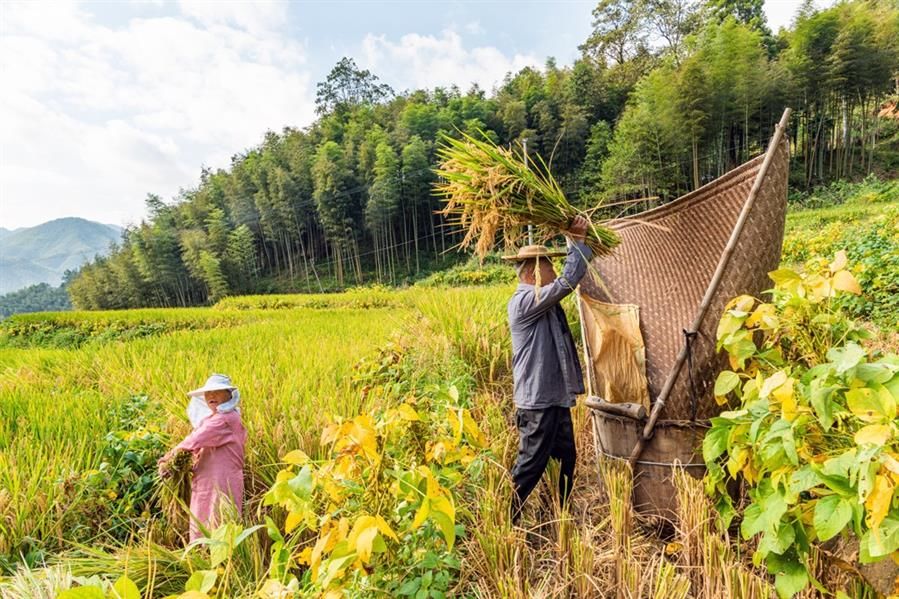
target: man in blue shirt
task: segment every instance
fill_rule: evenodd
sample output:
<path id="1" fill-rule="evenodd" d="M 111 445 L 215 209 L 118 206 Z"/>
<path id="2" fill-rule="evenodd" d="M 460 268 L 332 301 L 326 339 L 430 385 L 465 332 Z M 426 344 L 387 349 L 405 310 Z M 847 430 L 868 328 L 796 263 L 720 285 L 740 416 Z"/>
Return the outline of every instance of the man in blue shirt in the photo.
<path id="1" fill-rule="evenodd" d="M 574 290 L 586 272 L 592 252 L 583 242 L 588 222 L 582 217 L 576 217 L 567 233 L 569 237 L 567 256 L 562 273 L 557 277 L 549 258 L 563 254 L 550 252 L 544 246 L 525 246 L 514 256 L 504 257 L 515 262 L 520 282 L 508 305 L 509 323 L 512 337 L 514 394 L 516 421 L 520 439 L 518 455 L 512 473 L 515 490 L 512 506 L 513 523 L 518 521 L 524 501 L 539 481 L 551 457 L 561 461 L 560 497 L 563 507 L 571 490 L 576 458 L 575 442 L 570 410 L 575 405 L 576 395 L 584 392 L 583 377 L 573 338 L 560 302 Z"/>

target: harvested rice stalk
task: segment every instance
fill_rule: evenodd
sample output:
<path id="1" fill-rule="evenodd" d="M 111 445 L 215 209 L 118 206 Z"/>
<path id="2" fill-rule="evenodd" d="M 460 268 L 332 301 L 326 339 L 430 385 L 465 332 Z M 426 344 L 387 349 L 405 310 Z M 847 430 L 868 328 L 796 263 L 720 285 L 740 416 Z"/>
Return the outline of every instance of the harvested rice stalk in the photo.
<path id="1" fill-rule="evenodd" d="M 190 502 L 191 483 L 192 471 L 194 464 L 194 456 L 192 452 L 178 449 L 170 459 L 161 463 L 159 467 L 160 482 L 159 495 L 160 504 L 165 518 L 169 525 L 164 536 L 166 541 L 182 541 L 189 526 L 189 512 L 187 508 Z"/>
<path id="2" fill-rule="evenodd" d="M 620 242 L 617 234 L 591 219 L 591 212 L 582 211 L 570 204 L 542 158 L 537 155 L 536 168 L 530 168 L 512 151 L 488 141 L 484 132 L 479 132 L 484 139 L 478 139 L 462 132 L 461 140 L 444 135 L 442 144 L 437 153 L 442 162 L 435 172 L 443 180 L 435 185 L 436 192 L 445 198 L 446 204 L 441 213 L 449 218 L 450 222 L 466 232 L 460 247 L 475 246 L 475 253 L 482 258 L 494 247 L 497 233 L 502 232 L 506 246 L 512 246 L 522 238 L 527 225 L 533 225 L 535 236 L 544 243 L 566 230 L 575 216 L 581 215 L 591 222 L 584 241 L 596 256 L 606 255 Z"/>

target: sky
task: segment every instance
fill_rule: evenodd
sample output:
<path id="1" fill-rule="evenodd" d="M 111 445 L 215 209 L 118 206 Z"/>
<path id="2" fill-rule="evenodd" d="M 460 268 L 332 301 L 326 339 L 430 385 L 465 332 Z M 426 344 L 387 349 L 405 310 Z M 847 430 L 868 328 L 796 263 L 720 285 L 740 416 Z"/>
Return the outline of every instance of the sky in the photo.
<path id="1" fill-rule="evenodd" d="M 350 56 L 398 91 L 455 84 L 464 90 L 474 82 L 489 91 L 507 72 L 542 65 L 550 55 L 561 65 L 571 64 L 590 31 L 594 0 L 545 2 L 331 1 L 260 2 L 193 0 L 163 1 L 47 2 L 0 0 L 0 227 L 17 228 L 71 215 L 121 226 L 138 223 L 145 216 L 144 201 L 149 192 L 170 201 L 180 190 L 196 186 L 202 167 L 227 168 L 232 156 L 259 143 L 267 130 L 306 126 L 313 123 L 315 86 L 342 56 Z M 772 30 L 788 26 L 801 0 L 766 0 L 765 11 Z"/>

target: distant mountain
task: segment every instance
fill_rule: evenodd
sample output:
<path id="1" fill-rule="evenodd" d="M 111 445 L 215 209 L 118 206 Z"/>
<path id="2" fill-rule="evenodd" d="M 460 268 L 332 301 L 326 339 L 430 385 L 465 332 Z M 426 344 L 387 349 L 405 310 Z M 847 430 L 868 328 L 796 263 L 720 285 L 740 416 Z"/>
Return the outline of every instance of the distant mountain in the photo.
<path id="1" fill-rule="evenodd" d="M 106 254 L 111 243 L 118 240 L 122 234 L 120 228 L 79 218 L 60 218 L 36 226 L 10 230 L 0 228 L 0 295 L 39 283 L 45 282 L 55 286 L 61 282 L 63 273 L 69 269 L 75 269 L 98 254 Z"/>

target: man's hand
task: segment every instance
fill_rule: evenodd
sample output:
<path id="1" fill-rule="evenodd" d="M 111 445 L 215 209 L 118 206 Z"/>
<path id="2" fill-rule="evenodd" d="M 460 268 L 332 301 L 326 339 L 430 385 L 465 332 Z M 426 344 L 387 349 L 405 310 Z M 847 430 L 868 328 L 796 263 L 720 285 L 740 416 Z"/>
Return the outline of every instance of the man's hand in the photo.
<path id="1" fill-rule="evenodd" d="M 568 233 L 572 240 L 582 242 L 584 241 L 589 222 L 582 216 L 578 215 L 573 220 L 569 228 Z"/>

